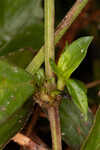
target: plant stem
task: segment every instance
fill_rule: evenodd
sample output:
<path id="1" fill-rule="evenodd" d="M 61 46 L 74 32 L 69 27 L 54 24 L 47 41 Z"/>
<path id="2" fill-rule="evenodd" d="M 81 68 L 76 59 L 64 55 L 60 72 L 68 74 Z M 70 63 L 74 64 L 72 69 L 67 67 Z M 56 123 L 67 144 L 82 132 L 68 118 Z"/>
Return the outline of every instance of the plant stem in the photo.
<path id="1" fill-rule="evenodd" d="M 86 88 L 92 88 L 96 86 L 100 85 L 100 80 L 96 80 L 96 81 L 91 82 L 87 84 L 86 83 Z"/>
<path id="2" fill-rule="evenodd" d="M 59 108 L 57 107 L 50 107 L 48 110 L 48 114 L 50 122 L 50 126 L 52 135 L 52 138 L 53 150 L 62 150 L 61 138 L 60 123 L 59 114 L 59 110 L 58 112 Z"/>
<path id="3" fill-rule="evenodd" d="M 65 82 L 60 78 L 58 78 L 57 83 L 57 89 L 63 91 L 64 90 Z"/>
<path id="4" fill-rule="evenodd" d="M 53 74 L 49 61 L 50 58 L 54 59 L 54 18 L 55 14 L 54 5 L 54 0 L 45 0 L 45 70 L 47 78 L 52 78 L 53 76 Z"/>
<path id="5" fill-rule="evenodd" d="M 29 124 L 26 132 L 26 136 L 30 137 L 29 136 L 31 135 L 32 131 L 34 128 L 37 122 L 40 112 L 40 108 L 37 106 L 33 113 L 34 114 L 36 115 L 33 115 Z"/>
<path id="6" fill-rule="evenodd" d="M 69 10 L 69 11 L 59 25 L 57 26 L 55 34 L 55 46 L 60 39 L 61 39 L 64 34 L 69 28 L 74 21 L 80 13 L 85 6 L 87 4 L 88 0 L 77 0 L 75 4 L 73 6 L 71 10 Z M 36 72 L 40 67 L 44 61 L 45 57 L 44 56 L 44 46 L 43 46 L 38 53 L 33 59 L 26 69 L 26 70 L 32 74 L 33 76 Z"/>
<path id="7" fill-rule="evenodd" d="M 50 58 L 54 59 L 55 56 L 54 51 L 55 51 L 54 48 L 54 25 L 55 9 L 54 4 L 55 0 L 45 0 L 45 70 L 47 78 L 48 79 L 52 78 L 53 76 L 53 74 L 49 61 Z M 48 115 L 50 123 L 52 139 L 52 143 L 53 147 L 52 145 L 53 150 L 59 150 L 63 149 L 61 147 L 61 140 L 60 125 L 59 114 L 58 110 L 58 106 L 50 106 L 48 109 Z M 53 84 L 47 81 L 48 91 L 49 92 L 53 89 L 55 88 L 55 83 L 53 83 Z"/>

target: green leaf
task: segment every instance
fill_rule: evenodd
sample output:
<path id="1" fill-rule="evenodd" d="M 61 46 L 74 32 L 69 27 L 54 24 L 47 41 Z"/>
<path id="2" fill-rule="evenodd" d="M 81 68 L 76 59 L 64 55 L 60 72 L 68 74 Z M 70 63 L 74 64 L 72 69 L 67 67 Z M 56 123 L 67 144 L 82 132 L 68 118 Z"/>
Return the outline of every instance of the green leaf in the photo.
<path id="1" fill-rule="evenodd" d="M 42 86 L 44 82 L 45 78 L 45 76 L 44 71 L 41 67 L 36 73 L 34 76 L 34 80 L 36 83 L 38 87 Z"/>
<path id="2" fill-rule="evenodd" d="M 67 47 L 66 48 L 62 55 L 60 57 L 58 62 L 57 67 L 53 67 L 53 71 L 57 74 L 59 78 L 61 78 L 65 81 L 66 81 L 80 64 L 86 55 L 88 47 L 91 42 L 93 38 L 92 36 L 88 36 L 86 37 L 82 37 L 75 41 L 70 45 Z"/>
<path id="3" fill-rule="evenodd" d="M 40 48 L 43 43 L 43 24 L 41 20 L 43 17 L 43 12 L 41 4 L 41 0 L 19 0 L 0 0 L 0 55 L 3 55 L 11 51 L 21 48 L 34 47 L 32 48 L 36 49 Z"/>
<path id="4" fill-rule="evenodd" d="M 90 131 L 89 135 L 86 140 L 81 149 L 82 150 L 100 150 L 100 106 L 97 111 L 96 116 L 94 120 L 93 126 Z"/>
<path id="5" fill-rule="evenodd" d="M 16 112 L 12 115 L 13 116 L 9 118 L 2 124 L 0 124 L 0 148 L 4 148 L 4 147 L 15 134 L 23 128 L 31 113 L 33 105 L 33 101 L 31 100 L 30 100 L 26 102 L 21 109 L 18 109 L 17 112 Z"/>
<path id="6" fill-rule="evenodd" d="M 12 52 L 11 52 L 8 54 L 4 56 L 1 56 L 0 59 L 4 61 L 7 61 L 9 63 L 17 66 L 25 69 L 30 62 L 33 58 L 34 57 L 34 53 L 32 51 L 28 50 L 20 49 L 20 50 Z"/>
<path id="7" fill-rule="evenodd" d="M 19 109 L 20 109 L 29 97 L 30 96 L 31 96 L 34 91 L 34 87 L 32 81 L 33 83 L 33 77 L 28 73 L 24 71 L 24 70 L 14 66 L 10 65 L 7 63 L 0 60 L 0 126 L 3 123 L 10 117 Z"/>
<path id="8" fill-rule="evenodd" d="M 54 72 L 55 73 L 57 74 L 55 75 L 61 76 L 62 74 L 58 68 L 54 60 L 50 58 L 49 62 L 50 62 L 51 67 Z"/>
<path id="9" fill-rule="evenodd" d="M 70 79 L 66 81 L 68 82 L 66 84 L 68 91 L 72 98 L 72 99 L 76 105 L 80 110 L 83 114 L 86 120 L 87 120 L 88 105 L 87 96 L 85 91 L 84 88 L 81 88 L 83 87 L 79 85 L 81 85 L 80 82 L 75 81 L 77 80 Z"/>
<path id="10" fill-rule="evenodd" d="M 85 84 L 81 81 L 80 80 L 74 79 L 83 91 L 87 94 L 87 89 Z"/>
<path id="11" fill-rule="evenodd" d="M 83 116 L 81 112 L 76 106 L 70 98 L 66 95 L 65 94 L 61 102 L 59 112 L 60 110 L 60 117 L 61 125 L 62 137 L 63 141 L 67 144 L 74 150 L 78 150 L 87 136 L 92 125 L 93 121 L 93 115 L 91 111 L 89 109 L 88 114 L 88 119 L 89 120 L 85 121 Z"/>

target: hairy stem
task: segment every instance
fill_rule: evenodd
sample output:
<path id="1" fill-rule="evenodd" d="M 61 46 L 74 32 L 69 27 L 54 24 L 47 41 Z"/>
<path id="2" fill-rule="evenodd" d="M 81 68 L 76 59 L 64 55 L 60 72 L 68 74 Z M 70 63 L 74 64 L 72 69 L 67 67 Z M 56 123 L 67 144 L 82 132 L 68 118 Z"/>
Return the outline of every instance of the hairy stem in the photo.
<path id="1" fill-rule="evenodd" d="M 64 34 L 69 28 L 74 21 L 80 13 L 85 6 L 87 4 L 88 0 L 77 0 L 71 9 L 70 11 L 69 9 L 69 11 L 59 25 L 57 26 L 55 34 L 55 46 L 60 39 L 61 39 Z M 44 56 L 44 45 L 33 59 L 29 65 L 27 66 L 26 70 L 32 74 L 33 76 L 36 72 L 40 67 L 44 61 L 45 57 Z"/>

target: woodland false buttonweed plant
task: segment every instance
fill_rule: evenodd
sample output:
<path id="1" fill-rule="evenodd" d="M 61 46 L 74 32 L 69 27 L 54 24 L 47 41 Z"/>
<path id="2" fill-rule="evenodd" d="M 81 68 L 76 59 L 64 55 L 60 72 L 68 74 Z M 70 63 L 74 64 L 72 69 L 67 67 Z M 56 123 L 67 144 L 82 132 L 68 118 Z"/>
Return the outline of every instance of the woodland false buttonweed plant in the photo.
<path id="1" fill-rule="evenodd" d="M 30 63 L 25 70 L 18 67 L 13 66 L 8 60 L 5 54 L 10 53 L 15 49 L 17 49 L 28 46 L 33 46 L 37 40 L 34 41 L 35 28 L 38 33 L 39 26 L 35 24 L 40 21 L 42 17 L 43 12 L 40 6 L 40 0 L 29 0 L 31 1 L 22 0 L 20 4 L 20 0 L 15 1 L 11 0 L 10 1 L 12 5 L 6 0 L 1 0 L 0 3 L 0 10 L 4 11 L 2 16 L 0 15 L 0 33 L 0 39 L 2 43 L 0 49 L 0 55 L 4 57 L 0 59 L 0 148 L 3 148 L 8 142 L 24 125 L 31 113 L 35 102 L 37 102 L 44 109 L 48 112 L 48 118 L 50 121 L 50 125 L 52 137 L 52 144 L 53 150 L 62 150 L 61 139 L 61 132 L 62 130 L 62 138 L 66 143 L 74 148 L 78 149 L 81 145 L 86 137 L 91 126 L 93 118 L 91 112 L 88 111 L 88 103 L 86 91 L 85 86 L 79 81 L 70 78 L 71 75 L 80 64 L 85 57 L 89 46 L 93 38 L 92 36 L 82 37 L 68 45 L 66 44 L 65 50 L 61 55 L 56 65 L 55 60 L 55 45 L 61 38 L 85 6 L 89 0 L 77 0 L 75 4 L 62 21 L 58 26 L 56 31 L 54 35 L 54 17 L 55 11 L 54 0 L 44 0 L 45 8 L 44 6 L 45 30 L 45 46 L 43 46 Z M 44 68 L 39 68 L 45 60 L 45 72 Z M 82 150 L 88 150 L 88 146 L 84 144 Z M 28 53 L 26 53 L 24 68 L 27 60 Z M 39 15 L 36 15 L 36 9 L 38 8 Z M 61 103 L 59 109 L 59 100 Z M 61 123 L 61 131 L 60 129 L 60 122 Z M 96 119 L 98 122 L 98 115 Z M 91 143 L 91 136 L 89 140 Z M 13 10 L 13 16 L 11 15 Z M 55 72 L 56 78 L 55 78 L 54 74 Z M 30 41 L 28 40 L 30 36 Z M 19 61 L 17 58 L 17 63 Z M 92 134 L 94 135 L 94 130 Z M 31 97 L 33 97 L 35 101 Z M 21 57 L 21 51 L 20 54 Z"/>

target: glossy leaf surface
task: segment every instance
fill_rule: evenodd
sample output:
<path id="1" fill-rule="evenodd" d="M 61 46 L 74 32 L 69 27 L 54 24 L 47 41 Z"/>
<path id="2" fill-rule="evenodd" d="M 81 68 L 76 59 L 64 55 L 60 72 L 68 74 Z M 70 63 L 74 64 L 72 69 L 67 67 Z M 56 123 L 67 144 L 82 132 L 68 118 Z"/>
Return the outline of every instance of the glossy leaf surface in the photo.
<path id="1" fill-rule="evenodd" d="M 70 79 L 66 81 L 68 82 L 66 83 L 68 91 L 69 91 L 70 96 L 71 96 L 73 101 L 83 114 L 85 118 L 86 119 L 87 119 L 88 105 L 87 96 L 85 91 L 82 85 L 83 84 L 79 84 L 81 83 L 76 81 L 78 80 Z"/>
<path id="2" fill-rule="evenodd" d="M 78 67 L 86 55 L 88 47 L 91 42 L 93 38 L 94 37 L 89 36 L 91 37 L 87 36 L 89 37 L 82 37 L 75 41 L 70 45 L 69 45 L 61 56 L 58 62 L 58 65 L 57 65 L 65 81 L 66 80 L 67 80 L 75 69 Z"/>
<path id="3" fill-rule="evenodd" d="M 10 53 L 4 56 L 1 56 L 0 59 L 4 61 L 7 61 L 9 63 L 17 66 L 25 69 L 33 58 L 34 57 L 34 53 L 32 51 L 23 49 L 18 50 L 13 52 L 10 52 Z"/>
<path id="4" fill-rule="evenodd" d="M 5 122 L 8 118 L 12 116 L 16 111 L 22 107 L 22 106 L 26 101 L 29 97 L 30 96 L 31 96 L 34 91 L 34 87 L 32 83 L 33 81 L 33 77 L 28 73 L 24 71 L 24 70 L 14 66 L 10 65 L 7 63 L 0 60 L 0 125 Z"/>
<path id="5" fill-rule="evenodd" d="M 83 116 L 81 112 L 76 106 L 73 102 L 74 101 L 70 100 L 67 96 L 64 96 L 60 105 L 60 114 L 61 126 L 62 134 L 62 138 L 66 144 L 68 144 L 71 148 L 75 150 L 79 150 L 84 140 L 87 136 L 92 125 L 93 120 L 93 116 L 90 110 L 88 112 L 88 119 L 89 120 L 85 121 Z"/>
<path id="6" fill-rule="evenodd" d="M 92 129 L 91 127 L 91 132 L 90 132 L 88 137 L 82 147 L 81 150 L 100 150 L 100 106 L 98 110 L 97 111 L 95 120 L 94 118 L 94 123 Z"/>
<path id="7" fill-rule="evenodd" d="M 22 108 L 21 106 L 21 109 L 19 109 L 9 118 L 2 124 L 0 124 L 0 148 L 4 148 L 4 147 L 15 134 L 23 128 L 29 116 L 30 116 L 33 105 L 33 104 L 32 100 L 30 100 L 24 104 Z"/>
<path id="8" fill-rule="evenodd" d="M 93 38 L 92 36 L 88 36 L 86 37 L 82 37 L 75 41 L 67 47 L 66 46 L 65 50 L 60 57 L 58 62 L 57 67 L 55 63 L 54 65 L 54 62 L 50 60 L 51 65 L 53 70 L 59 77 L 60 78 L 62 78 L 65 82 L 68 79 L 75 70 L 80 64 L 85 57 L 87 52 L 88 47 L 91 42 Z"/>
<path id="9" fill-rule="evenodd" d="M 41 22 L 41 20 L 43 16 L 43 11 L 41 5 L 41 0 L 19 0 L 0 0 L 0 55 L 4 55 L 4 54 L 17 49 L 22 48 L 32 47 L 35 49 L 40 48 L 40 47 L 43 42 L 43 25 Z"/>

